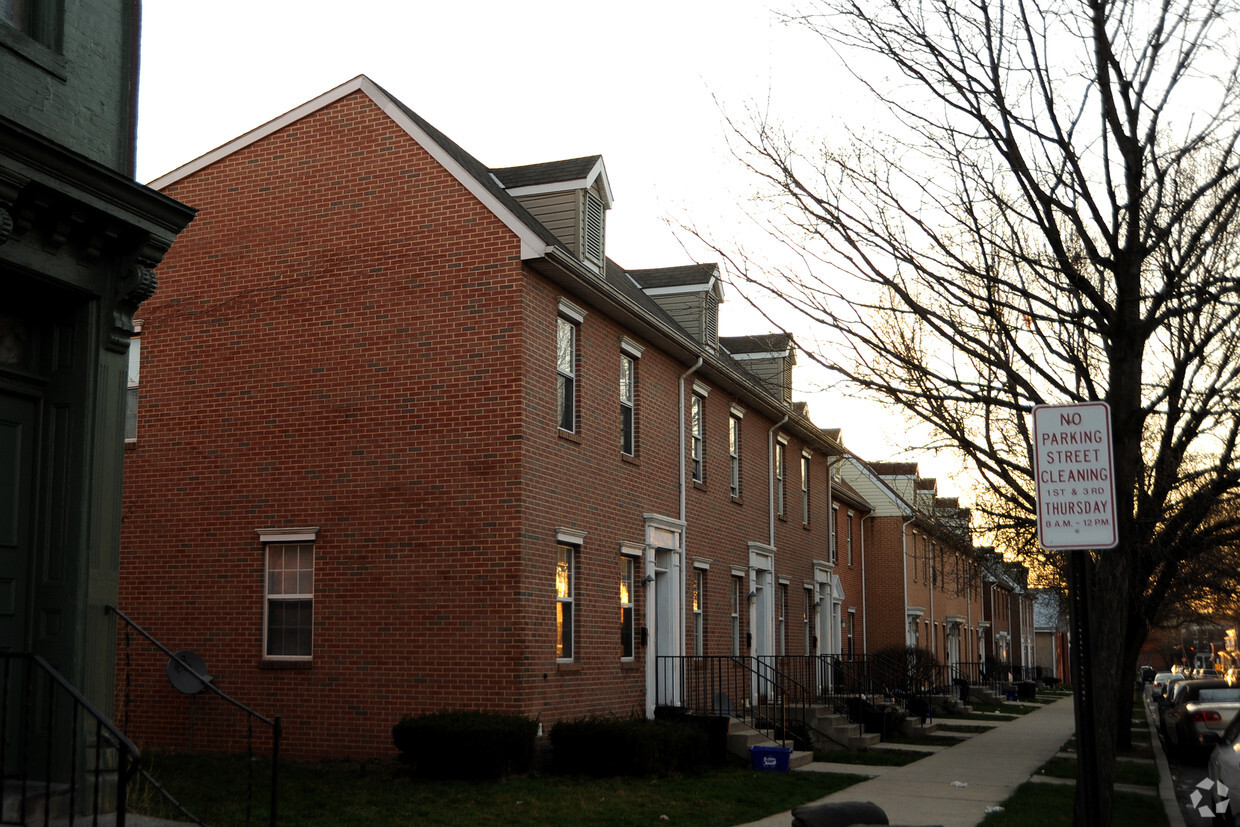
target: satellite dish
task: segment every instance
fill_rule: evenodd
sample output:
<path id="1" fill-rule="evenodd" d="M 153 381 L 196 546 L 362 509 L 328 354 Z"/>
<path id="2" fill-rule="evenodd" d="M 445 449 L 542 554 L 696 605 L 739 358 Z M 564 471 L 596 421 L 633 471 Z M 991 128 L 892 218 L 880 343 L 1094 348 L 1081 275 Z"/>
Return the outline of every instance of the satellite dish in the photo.
<path id="1" fill-rule="evenodd" d="M 209 681 L 214 680 L 208 673 L 205 663 L 201 657 L 192 651 L 188 650 L 183 650 L 176 653 L 169 662 L 167 668 L 168 677 L 173 687 L 183 694 L 193 695 L 201 692 L 204 687 L 204 680 Z"/>

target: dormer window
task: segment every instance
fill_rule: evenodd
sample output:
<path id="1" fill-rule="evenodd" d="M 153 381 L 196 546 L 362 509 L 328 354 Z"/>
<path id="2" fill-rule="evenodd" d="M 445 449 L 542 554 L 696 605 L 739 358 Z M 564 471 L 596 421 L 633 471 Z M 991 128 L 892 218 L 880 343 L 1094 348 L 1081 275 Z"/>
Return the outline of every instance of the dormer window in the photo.
<path id="1" fill-rule="evenodd" d="M 561 161 L 491 170 L 493 176 L 535 219 L 583 263 L 602 273 L 605 262 L 605 214 L 612 204 L 612 194 L 601 156 L 589 156 Z"/>

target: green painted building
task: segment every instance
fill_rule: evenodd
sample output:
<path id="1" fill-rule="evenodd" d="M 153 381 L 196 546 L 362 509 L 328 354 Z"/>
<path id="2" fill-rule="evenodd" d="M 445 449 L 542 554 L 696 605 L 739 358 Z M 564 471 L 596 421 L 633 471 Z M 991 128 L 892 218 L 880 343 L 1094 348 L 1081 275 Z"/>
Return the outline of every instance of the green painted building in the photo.
<path id="1" fill-rule="evenodd" d="M 0 275 L 0 652 L 38 654 L 105 714 L 113 707 L 116 619 L 104 609 L 116 599 L 129 344 L 137 308 L 155 289 L 153 270 L 194 211 L 133 181 L 140 3 L 136 0 L 0 0 Z M 20 719 L 14 687 L 7 687 L 10 732 Z M 58 755 L 69 751 L 54 743 L 39 747 Z"/>

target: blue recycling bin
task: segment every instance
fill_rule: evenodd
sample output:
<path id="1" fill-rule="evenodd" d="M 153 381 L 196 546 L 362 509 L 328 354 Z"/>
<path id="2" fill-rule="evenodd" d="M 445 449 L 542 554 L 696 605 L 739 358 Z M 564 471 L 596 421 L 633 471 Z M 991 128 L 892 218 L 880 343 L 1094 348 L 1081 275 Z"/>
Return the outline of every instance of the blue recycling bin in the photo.
<path id="1" fill-rule="evenodd" d="M 751 751 L 752 766 L 755 771 L 778 772 L 785 772 L 789 770 L 789 765 L 792 749 L 788 748 L 771 746 L 752 746 Z"/>

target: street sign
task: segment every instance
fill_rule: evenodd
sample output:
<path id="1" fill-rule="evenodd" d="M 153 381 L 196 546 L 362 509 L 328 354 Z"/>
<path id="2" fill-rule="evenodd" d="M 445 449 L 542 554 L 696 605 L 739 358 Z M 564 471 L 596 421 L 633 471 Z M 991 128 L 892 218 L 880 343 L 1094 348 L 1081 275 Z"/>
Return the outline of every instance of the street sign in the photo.
<path id="1" fill-rule="evenodd" d="M 1034 460 L 1038 514 L 1037 519 L 1039 542 L 1048 550 L 1090 550 L 1114 548 L 1118 543 L 1113 465 L 1113 450 L 1109 407 L 1104 401 L 1069 405 L 1040 405 L 1033 408 Z"/>

